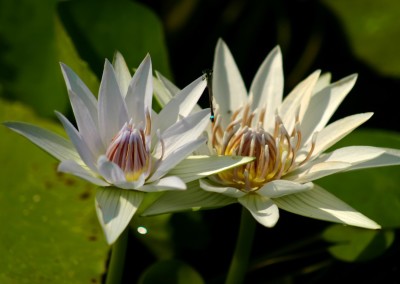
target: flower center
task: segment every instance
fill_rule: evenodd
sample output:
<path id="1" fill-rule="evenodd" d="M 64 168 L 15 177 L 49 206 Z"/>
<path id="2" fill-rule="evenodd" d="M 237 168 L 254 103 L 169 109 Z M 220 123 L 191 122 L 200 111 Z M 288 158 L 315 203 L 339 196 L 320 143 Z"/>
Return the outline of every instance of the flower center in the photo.
<path id="1" fill-rule="evenodd" d="M 258 117 L 258 122 L 256 127 L 252 127 L 252 123 L 256 113 L 250 111 L 250 106 L 246 105 L 244 108 L 237 111 L 232 115 L 231 120 L 225 130 L 222 129 L 221 120 L 218 114 L 212 129 L 212 145 L 219 155 L 248 156 L 257 158 L 253 162 L 228 170 L 218 174 L 219 181 L 225 184 L 239 189 L 245 192 L 255 191 L 268 182 L 274 180 L 278 179 L 290 171 L 302 165 L 310 158 L 315 146 L 315 134 L 313 137 L 310 149 L 305 153 L 305 157 L 299 158 L 300 153 L 304 155 L 300 150 L 302 137 L 298 115 L 296 115 L 296 122 L 290 135 L 285 128 L 282 121 L 277 114 L 275 118 L 275 124 L 273 134 L 266 131 L 262 128 L 266 109 L 262 109 Z M 236 118 L 241 114 L 241 118 Z"/>
<path id="2" fill-rule="evenodd" d="M 135 181 L 144 173 L 146 177 L 150 174 L 151 166 L 150 141 L 151 124 L 150 115 L 147 118 L 146 128 L 141 124 L 135 127 L 132 120 L 125 124 L 112 140 L 106 152 L 106 156 L 108 160 L 113 162 L 119 166 L 124 171 L 127 181 Z"/>

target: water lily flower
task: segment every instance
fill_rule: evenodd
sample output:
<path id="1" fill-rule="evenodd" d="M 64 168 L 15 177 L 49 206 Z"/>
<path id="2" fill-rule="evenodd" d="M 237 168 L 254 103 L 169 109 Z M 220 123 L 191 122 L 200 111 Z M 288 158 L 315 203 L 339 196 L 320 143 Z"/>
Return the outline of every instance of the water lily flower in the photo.
<path id="1" fill-rule="evenodd" d="M 99 186 L 95 199 L 97 215 L 105 233 L 107 241 L 110 245 L 116 240 L 128 224 L 143 200 L 145 192 L 151 192 L 175 190 L 179 191 L 187 189 L 185 183 L 231 167 L 246 161 L 246 159 L 217 159 L 205 156 L 197 157 L 189 157 L 198 147 L 205 143 L 206 139 L 202 134 L 209 123 L 209 109 L 190 114 L 206 86 L 204 80 L 200 77 L 177 94 L 158 114 L 152 111 L 153 81 L 151 58 L 147 55 L 132 77 L 121 53 L 116 53 L 114 66 L 106 59 L 97 100 L 78 76 L 65 64 L 61 65 L 76 123 L 77 129 L 62 113 L 56 112 L 70 140 L 33 125 L 17 122 L 8 122 L 4 125 L 21 134 L 62 162 L 58 165 L 58 171 L 75 175 Z M 176 165 L 184 164 L 178 174 L 169 174 Z"/>
<path id="2" fill-rule="evenodd" d="M 313 218 L 373 229 L 381 228 L 378 224 L 354 209 L 313 182 L 325 176 L 340 172 L 372 167 L 400 164 L 400 151 L 366 146 L 349 146 L 325 153 L 325 151 L 371 117 L 373 113 L 363 113 L 350 116 L 328 124 L 333 113 L 349 92 L 355 83 L 357 76 L 351 75 L 331 84 L 328 76 L 320 76 L 320 71 L 316 71 L 298 85 L 283 99 L 284 80 L 281 53 L 279 47 L 274 48 L 261 65 L 257 72 L 248 93 L 231 52 L 223 41 L 219 40 L 216 47 L 213 69 L 213 88 L 215 111 L 215 120 L 209 132 L 209 150 L 219 155 L 232 156 L 247 156 L 256 157 L 253 162 L 230 169 L 200 180 L 200 187 L 209 194 L 200 195 L 198 190 L 187 190 L 184 200 L 179 201 L 194 209 L 202 206 L 190 203 L 190 192 L 211 205 L 215 194 L 225 195 L 227 200 L 215 202 L 215 207 L 236 202 L 247 208 L 255 219 L 264 226 L 273 227 L 279 219 L 279 208 L 297 214 Z M 170 211 L 173 200 L 171 195 L 166 195 L 155 203 L 157 208 L 149 207 L 144 215 L 162 214 L 161 208 L 168 202 Z M 182 205 L 176 204 L 177 210 L 183 210 Z"/>

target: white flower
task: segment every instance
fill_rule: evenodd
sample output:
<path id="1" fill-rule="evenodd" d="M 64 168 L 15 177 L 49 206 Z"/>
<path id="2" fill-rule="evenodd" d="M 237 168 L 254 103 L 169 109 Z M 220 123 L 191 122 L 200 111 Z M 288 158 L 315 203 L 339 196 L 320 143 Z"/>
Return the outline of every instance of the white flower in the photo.
<path id="1" fill-rule="evenodd" d="M 316 71 L 303 81 L 289 94 L 283 100 L 283 74 L 281 53 L 279 47 L 274 48 L 261 65 L 251 85 L 249 93 L 247 92 L 241 76 L 229 49 L 223 41 L 219 40 L 216 49 L 213 70 L 213 89 L 216 120 L 209 132 L 209 150 L 219 155 L 234 156 L 251 156 L 257 158 L 252 162 L 200 180 L 200 187 L 210 194 L 199 196 L 212 208 L 215 193 L 221 194 L 227 197 L 223 202 L 219 200 L 213 205 L 218 206 L 238 202 L 248 209 L 258 222 L 267 227 L 274 227 L 279 217 L 279 208 L 308 217 L 373 229 L 381 228 L 380 226 L 314 183 L 314 180 L 339 172 L 365 168 L 400 164 L 400 151 L 366 146 L 356 146 L 341 148 L 329 153 L 323 152 L 371 117 L 373 113 L 365 113 L 350 116 L 327 125 L 333 113 L 352 88 L 356 80 L 356 75 L 352 75 L 332 84 L 327 76 L 320 76 L 320 72 Z M 171 193 L 157 201 L 158 208 L 148 208 L 146 215 L 159 214 L 163 204 L 168 200 L 171 211 Z M 189 189 L 185 194 L 185 201 L 190 200 Z M 183 210 L 182 206 L 176 204 L 177 210 Z M 199 195 L 198 190 L 194 190 L 193 195 Z M 187 207 L 194 207 L 189 201 Z"/>
<path id="2" fill-rule="evenodd" d="M 151 192 L 169 190 L 185 190 L 188 182 L 250 160 L 240 159 L 217 159 L 204 156 L 194 162 L 190 159 L 185 159 L 207 140 L 201 135 L 209 123 L 209 110 L 203 110 L 189 115 L 203 91 L 206 83 L 200 77 L 181 91 L 157 114 L 152 111 L 153 80 L 151 60 L 148 54 L 132 77 L 122 56 L 117 52 L 114 66 L 106 59 L 98 97 L 98 101 L 76 74 L 67 65 L 61 64 L 77 126 L 77 128 L 60 113 L 56 113 L 69 137 L 70 141 L 48 131 L 32 125 L 16 122 L 4 123 L 11 129 L 23 135 L 61 161 L 58 167 L 59 171 L 75 175 L 101 187 L 96 194 L 96 210 L 109 244 L 113 243 L 126 227 L 142 201 L 145 192 Z M 178 164 L 182 164 L 184 160 L 185 168 L 180 174 L 170 175 L 171 170 Z"/>

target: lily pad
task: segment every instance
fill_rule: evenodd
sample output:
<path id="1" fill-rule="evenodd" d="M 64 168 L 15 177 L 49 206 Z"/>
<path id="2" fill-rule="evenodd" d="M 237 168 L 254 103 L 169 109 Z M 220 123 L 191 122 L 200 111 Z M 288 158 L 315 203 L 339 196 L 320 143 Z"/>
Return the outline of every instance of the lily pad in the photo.
<path id="1" fill-rule="evenodd" d="M 323 2 L 332 10 L 339 19 L 348 37 L 349 42 L 356 56 L 363 61 L 371 66 L 376 70 L 385 75 L 400 77 L 400 22 L 398 21 L 400 14 L 400 1 L 384 0 L 379 1 L 371 0 L 355 0 L 351 1 L 341 0 L 324 0 Z"/>
<path id="2" fill-rule="evenodd" d="M 340 260 L 348 262 L 365 261 L 375 258 L 380 255 L 389 248 L 392 243 L 393 243 L 395 234 L 392 230 L 368 230 L 354 227 L 350 227 L 339 225 L 333 225 L 324 230 L 323 237 L 326 241 L 334 243 L 328 250 L 334 257 Z"/>
<path id="3" fill-rule="evenodd" d="M 57 161 L 25 139 L 1 125 L 0 130 L 1 135 L 0 160 L 3 166 L 0 173 L 0 221 L 2 225 L 0 236 L 0 283 L 101 283 L 101 279 L 105 269 L 109 249 L 97 220 L 94 204 L 95 187 L 85 182 L 68 175 L 60 174 L 56 172 Z M 10 103 L 0 100 L 0 121 L 10 120 L 27 121 L 61 133 L 61 127 L 49 121 L 38 119 L 33 112 L 20 104 Z"/>
<path id="4" fill-rule="evenodd" d="M 138 3 L 126 0 L 113 1 L 101 0 L 88 0 L 84 1 L 65 1 L 59 4 L 59 10 L 62 21 L 67 28 L 68 32 L 85 60 L 91 63 L 94 70 L 102 70 L 104 58 L 112 59 L 115 52 L 118 51 L 122 53 L 129 67 L 137 67 L 148 52 L 151 55 L 154 69 L 159 71 L 168 77 L 171 75 L 161 21 L 157 17 L 152 11 L 143 5 Z"/>
<path id="5" fill-rule="evenodd" d="M 315 181 L 320 185 L 334 194 L 341 199 L 379 224 L 384 228 L 395 228 L 400 227 L 400 214 L 395 213 L 400 211 L 400 176 L 399 174 L 400 166 L 390 166 L 388 167 L 365 169 L 357 171 L 337 174 Z M 400 133 L 378 130 L 371 130 L 360 130 L 352 133 L 335 146 L 335 148 L 352 145 L 366 145 L 383 147 L 400 149 Z"/>

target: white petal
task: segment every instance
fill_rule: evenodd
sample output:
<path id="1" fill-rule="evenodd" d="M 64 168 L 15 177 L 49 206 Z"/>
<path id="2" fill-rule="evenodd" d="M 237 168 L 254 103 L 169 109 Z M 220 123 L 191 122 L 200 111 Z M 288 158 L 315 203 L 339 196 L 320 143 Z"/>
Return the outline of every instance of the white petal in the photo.
<path id="1" fill-rule="evenodd" d="M 98 160 L 98 168 L 101 175 L 110 183 L 120 188 L 127 189 L 137 189 L 143 185 L 145 181 L 145 175 L 143 174 L 135 181 L 127 181 L 124 173 L 120 167 L 116 164 L 110 161 L 104 156 L 100 156 Z"/>
<path id="2" fill-rule="evenodd" d="M 307 190 L 312 189 L 313 185 L 311 182 L 303 184 L 286 180 L 275 180 L 265 184 L 265 185 L 258 190 L 257 189 L 257 194 L 270 198 L 275 198 L 290 194 L 298 193 Z"/>
<path id="3" fill-rule="evenodd" d="M 379 229 L 380 227 L 377 223 L 368 218 L 325 190 L 315 185 L 314 189 L 297 194 L 289 195 L 274 199 L 274 201 L 280 208 L 293 213 L 312 218 L 355 226 L 372 229 Z"/>
<path id="4" fill-rule="evenodd" d="M 337 172 L 351 169 L 359 164 L 376 158 L 382 155 L 386 151 L 380 148 L 367 146 L 350 146 L 338 149 L 330 153 L 324 154 L 312 161 L 307 163 L 303 166 L 285 176 L 285 179 L 293 180 L 301 183 L 311 181 Z"/>
<path id="5" fill-rule="evenodd" d="M 61 122 L 64 128 L 72 143 L 75 147 L 81 159 L 93 172 L 97 172 L 97 170 L 94 162 L 95 158 L 93 154 L 88 146 L 82 138 L 80 134 L 75 128 L 68 120 L 65 116 L 58 112 L 56 112 L 56 115 Z"/>
<path id="6" fill-rule="evenodd" d="M 216 208 L 225 206 L 236 202 L 236 198 L 231 198 L 217 193 L 207 192 L 199 188 L 198 182 L 196 181 L 188 184 L 188 189 L 183 191 L 170 191 L 166 192 L 152 204 L 143 211 L 142 216 L 148 216 L 166 213 L 186 211 L 192 210 L 193 211 L 204 209 Z"/>
<path id="7" fill-rule="evenodd" d="M 247 92 L 244 83 L 237 66 L 231 53 L 224 41 L 219 39 L 216 47 L 213 68 L 213 95 L 219 107 L 219 112 L 222 117 L 222 128 L 226 127 L 232 113 L 244 105 L 247 101 Z"/>
<path id="8" fill-rule="evenodd" d="M 209 123 L 209 108 L 201 111 L 182 119 L 176 123 L 171 126 L 162 133 L 162 137 L 165 149 L 165 156 L 169 155 L 177 149 L 190 142 L 198 138 L 204 131 Z M 155 156 L 159 156 L 161 152 L 161 144 L 159 143 L 155 148 Z"/>
<path id="9" fill-rule="evenodd" d="M 65 64 L 61 63 L 61 67 L 64 79 L 68 90 L 72 91 L 79 96 L 84 103 L 89 112 L 90 116 L 91 116 L 93 121 L 97 124 L 97 116 L 98 118 L 97 109 L 97 101 L 95 97 L 92 93 L 78 76 Z"/>
<path id="10" fill-rule="evenodd" d="M 238 199 L 238 202 L 242 204 L 244 207 L 248 209 L 254 218 L 262 225 L 266 227 L 273 227 L 277 222 L 279 218 L 279 210 L 278 208 L 271 199 L 255 194 L 248 194 Z"/>
<path id="11" fill-rule="evenodd" d="M 117 51 L 115 54 L 114 59 L 113 65 L 114 67 L 117 80 L 122 96 L 125 97 L 127 93 L 128 87 L 132 77 L 125 61 L 121 53 Z"/>
<path id="12" fill-rule="evenodd" d="M 114 70 L 110 62 L 106 59 L 99 92 L 99 108 L 98 106 L 99 113 L 99 129 L 104 145 L 108 145 L 112 139 L 129 119 L 125 103 L 121 94 L 117 81 Z"/>
<path id="13" fill-rule="evenodd" d="M 186 189 L 186 184 L 179 177 L 173 176 L 169 176 L 160 179 L 152 183 L 144 184 L 141 188 L 137 189 L 144 192 L 155 192 L 162 191 L 175 190 L 179 190 L 181 191 Z"/>
<path id="14" fill-rule="evenodd" d="M 69 95 L 75 118 L 79 131 L 83 139 L 90 149 L 93 154 L 97 156 L 105 152 L 105 147 L 101 138 L 99 131 L 97 127 L 97 122 L 95 123 L 90 115 L 86 106 L 80 98 L 73 92 L 69 90 Z"/>
<path id="15" fill-rule="evenodd" d="M 318 133 L 312 157 L 318 156 L 318 155 L 343 138 L 360 125 L 366 121 L 371 117 L 373 113 L 364 113 L 362 114 L 358 114 L 346 117 L 342 119 L 336 121 L 330 124 Z"/>
<path id="16" fill-rule="evenodd" d="M 205 190 L 209 192 L 213 192 L 225 195 L 234 198 L 239 198 L 245 195 L 245 193 L 236 188 L 222 185 L 211 181 L 212 180 L 206 179 L 201 179 L 200 181 L 199 179 L 200 187 L 204 190 Z"/>
<path id="17" fill-rule="evenodd" d="M 206 177 L 243 164 L 250 162 L 255 159 L 251 157 L 231 156 L 203 156 L 197 155 L 195 156 L 191 156 L 187 158 L 174 167 L 168 174 L 178 176 L 186 182 Z"/>
<path id="18" fill-rule="evenodd" d="M 200 138 L 185 144 L 181 148 L 176 149 L 172 152 L 162 160 L 160 162 L 156 170 L 148 180 L 148 182 L 152 182 L 157 180 L 164 176 L 183 160 L 191 154 L 202 144 L 206 142 L 206 138 Z"/>
<path id="19" fill-rule="evenodd" d="M 331 83 L 331 73 L 327 72 L 325 73 L 323 73 L 319 78 L 314 88 L 313 93 L 317 93 L 318 92 L 327 86 Z"/>
<path id="20" fill-rule="evenodd" d="M 152 108 L 153 82 L 152 69 L 151 59 L 148 53 L 139 66 L 134 75 L 129 85 L 127 94 L 125 98 L 126 103 L 128 110 L 129 116 L 133 118 L 133 122 L 136 124 L 146 121 L 146 111 L 150 111 Z"/>
<path id="21" fill-rule="evenodd" d="M 172 99 L 174 95 L 166 88 L 159 78 L 155 77 L 153 77 L 153 88 L 154 96 L 157 101 L 158 105 L 162 108 Z M 156 73 L 157 75 L 157 71 L 155 71 Z"/>
<path id="22" fill-rule="evenodd" d="M 332 162 L 324 162 L 317 164 L 313 164 L 307 167 L 303 167 L 288 174 L 284 176 L 285 179 L 294 181 L 299 183 L 303 183 L 316 180 L 325 176 L 331 175 L 335 173 L 342 172 L 351 167 L 351 163 L 331 161 Z"/>
<path id="23" fill-rule="evenodd" d="M 159 116 L 159 127 L 161 131 L 168 128 L 171 125 L 178 121 L 178 117 L 185 117 L 189 115 L 193 109 L 203 92 L 206 86 L 206 81 L 201 77 L 200 77 L 185 88 L 169 101 L 167 105 L 160 111 Z"/>
<path id="24" fill-rule="evenodd" d="M 179 93 L 180 91 L 180 89 L 173 83 L 165 77 L 160 73 L 156 71 L 155 72 L 157 77 L 160 81 L 164 87 L 165 88 L 167 89 L 171 96 L 172 97 Z"/>
<path id="25" fill-rule="evenodd" d="M 377 157 L 367 161 L 359 163 L 359 164 L 353 166 L 346 171 L 352 170 L 355 170 L 369 168 L 376 167 L 389 166 L 400 165 L 400 150 L 396 149 L 384 148 L 377 148 L 385 152 L 383 154 Z"/>
<path id="26" fill-rule="evenodd" d="M 93 173 L 89 170 L 84 168 L 74 161 L 70 160 L 66 160 L 66 161 L 61 162 L 58 167 L 58 171 L 65 173 L 71 174 L 86 180 L 96 185 L 101 186 L 109 186 L 109 184 L 103 180 L 93 175 Z"/>
<path id="27" fill-rule="evenodd" d="M 319 69 L 310 75 L 304 80 L 297 85 L 285 98 L 278 112 L 281 117 L 283 122 L 286 129 L 293 129 L 295 122 L 296 117 L 295 114 L 300 109 L 299 116 L 300 121 L 303 118 L 311 97 L 313 90 L 318 79 L 320 74 Z M 269 118 L 272 122 L 274 119 L 272 120 Z"/>
<path id="28" fill-rule="evenodd" d="M 44 150 L 57 159 L 61 161 L 69 160 L 82 161 L 79 155 L 71 142 L 56 134 L 36 126 L 24 123 L 18 122 L 5 122 L 4 125 L 16 132 L 22 135 Z"/>
<path id="29" fill-rule="evenodd" d="M 95 201 L 96 203 L 96 211 L 101 225 L 104 231 L 108 244 L 114 243 L 125 229 L 139 206 L 143 199 L 144 193 L 113 188 L 105 188 L 107 189 L 100 188 L 96 195 Z"/>
<path id="30" fill-rule="evenodd" d="M 322 129 L 323 129 L 337 108 L 352 88 L 354 85 L 358 75 L 351 75 L 326 87 L 319 92 L 313 95 L 311 99 L 302 121 L 301 122 L 301 127 L 303 138 L 303 144 L 307 143 L 311 138 L 313 133 Z"/>
<path id="31" fill-rule="evenodd" d="M 249 93 L 253 96 L 252 107 L 252 111 L 253 109 L 266 107 L 266 112 L 264 124 L 264 127 L 267 131 L 274 124 L 274 120 L 270 118 L 274 116 L 276 111 L 282 102 L 284 83 L 281 49 L 277 45 L 268 55 L 259 68 L 251 85 Z"/>

